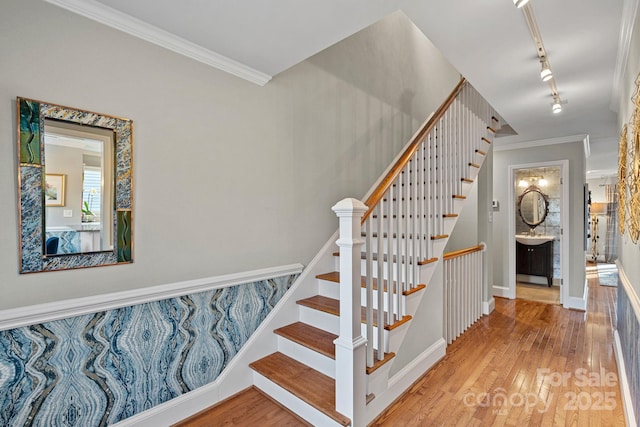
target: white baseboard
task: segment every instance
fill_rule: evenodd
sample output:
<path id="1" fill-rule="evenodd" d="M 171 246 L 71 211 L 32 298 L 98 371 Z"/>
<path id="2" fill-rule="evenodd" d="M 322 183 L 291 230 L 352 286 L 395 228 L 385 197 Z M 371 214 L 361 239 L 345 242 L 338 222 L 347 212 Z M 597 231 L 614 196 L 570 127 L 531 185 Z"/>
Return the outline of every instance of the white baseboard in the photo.
<path id="1" fill-rule="evenodd" d="M 582 298 L 569 296 L 566 302 L 562 304 L 564 308 L 579 310 L 583 311 L 587 311 L 587 306 L 589 290 L 588 284 L 586 280 L 585 280 L 583 296 Z"/>
<path id="2" fill-rule="evenodd" d="M 389 379 L 387 392 L 380 396 L 378 396 L 371 402 L 367 406 L 366 422 L 370 423 L 413 384 L 417 380 L 446 355 L 446 341 L 441 337 L 410 363 Z"/>
<path id="3" fill-rule="evenodd" d="M 498 286 L 494 285 L 492 286 L 493 292 L 493 296 L 495 296 L 505 298 L 511 298 L 511 292 L 509 288 L 510 287 Z"/>
<path id="4" fill-rule="evenodd" d="M 492 313 L 495 309 L 495 300 L 492 296 L 488 301 L 483 301 L 482 304 L 483 315 L 488 315 Z"/>
<path id="5" fill-rule="evenodd" d="M 617 329 L 614 332 L 614 347 L 616 359 L 618 367 L 619 378 L 621 391 L 623 395 L 622 398 L 624 408 L 625 418 L 628 426 L 637 426 L 634 411 L 634 407 L 629 385 L 627 378 L 625 364 L 619 335 Z"/>
<path id="6" fill-rule="evenodd" d="M 127 291 L 117 292 L 87 297 L 71 299 L 11 309 L 0 310 L 0 330 L 5 330 L 67 318 L 156 301 L 245 283 L 249 283 L 287 275 L 301 273 L 303 268 L 302 264 L 293 264 L 291 265 L 281 266 L 219 276 L 210 277 L 143 288 Z"/>

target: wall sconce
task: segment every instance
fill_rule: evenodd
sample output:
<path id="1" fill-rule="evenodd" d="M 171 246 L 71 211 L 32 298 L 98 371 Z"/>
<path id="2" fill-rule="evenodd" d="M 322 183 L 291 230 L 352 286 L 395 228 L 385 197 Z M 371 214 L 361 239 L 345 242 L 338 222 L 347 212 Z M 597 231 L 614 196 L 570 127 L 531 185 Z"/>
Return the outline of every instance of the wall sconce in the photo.
<path id="1" fill-rule="evenodd" d="M 548 181 L 542 176 L 531 176 L 529 177 L 520 179 L 518 183 L 518 187 L 525 188 L 526 188 L 532 185 L 537 185 L 540 187 L 545 187 L 548 185 Z"/>

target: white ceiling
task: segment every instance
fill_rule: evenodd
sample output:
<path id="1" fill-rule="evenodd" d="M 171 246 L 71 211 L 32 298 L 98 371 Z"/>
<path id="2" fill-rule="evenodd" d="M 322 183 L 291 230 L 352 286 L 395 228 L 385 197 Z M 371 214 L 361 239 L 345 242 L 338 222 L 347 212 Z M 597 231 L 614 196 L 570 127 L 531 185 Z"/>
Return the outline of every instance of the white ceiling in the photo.
<path id="1" fill-rule="evenodd" d="M 615 91 L 622 55 L 618 54 L 620 42 L 628 32 L 638 0 L 530 0 L 561 97 L 568 102 L 559 115 L 551 114 L 551 89 L 539 79 L 540 66 L 534 45 L 521 10 L 514 8 L 512 0 L 277 0 L 262 1 L 180 0 L 46 0 L 53 3 L 182 53 L 263 85 L 273 76 L 399 9 L 409 17 L 493 106 L 518 134 L 500 139 L 498 144 L 503 144 L 588 134 L 593 155 L 588 161 L 588 169 L 606 173 L 615 173 L 618 129 L 616 115 L 609 106 L 617 104 Z"/>

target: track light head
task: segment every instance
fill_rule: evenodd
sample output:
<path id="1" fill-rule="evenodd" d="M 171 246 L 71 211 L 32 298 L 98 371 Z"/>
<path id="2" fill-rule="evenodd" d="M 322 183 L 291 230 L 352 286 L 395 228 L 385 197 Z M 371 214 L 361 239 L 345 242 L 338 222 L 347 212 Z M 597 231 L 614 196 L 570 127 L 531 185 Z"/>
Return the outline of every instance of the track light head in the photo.
<path id="1" fill-rule="evenodd" d="M 518 8 L 520 8 L 527 4 L 529 0 L 513 0 L 514 5 Z"/>
<path id="2" fill-rule="evenodd" d="M 547 82 L 548 81 L 553 77 L 552 72 L 548 63 L 546 60 L 542 59 L 541 62 L 542 66 L 540 74 L 540 76 L 543 82 Z"/>
<path id="3" fill-rule="evenodd" d="M 554 95 L 554 102 L 552 106 L 552 112 L 555 114 L 557 114 L 561 112 L 562 110 L 562 106 L 560 98 L 556 95 L 555 97 Z"/>

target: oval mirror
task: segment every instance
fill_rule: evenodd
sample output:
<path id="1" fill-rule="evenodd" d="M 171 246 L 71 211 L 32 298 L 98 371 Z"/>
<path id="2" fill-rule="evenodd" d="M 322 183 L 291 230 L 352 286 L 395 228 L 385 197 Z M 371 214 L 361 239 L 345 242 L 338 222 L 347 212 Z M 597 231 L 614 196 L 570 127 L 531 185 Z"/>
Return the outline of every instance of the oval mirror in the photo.
<path id="1" fill-rule="evenodd" d="M 518 203 L 518 213 L 523 222 L 533 229 L 545 221 L 549 208 L 549 201 L 548 196 L 541 191 L 537 186 L 533 185 L 524 190 L 524 191 L 519 198 Z"/>

